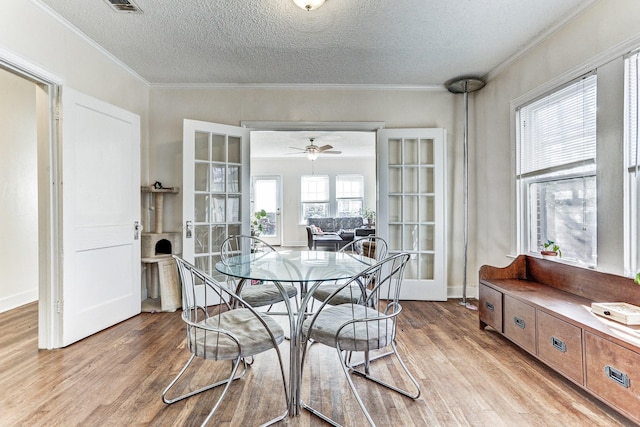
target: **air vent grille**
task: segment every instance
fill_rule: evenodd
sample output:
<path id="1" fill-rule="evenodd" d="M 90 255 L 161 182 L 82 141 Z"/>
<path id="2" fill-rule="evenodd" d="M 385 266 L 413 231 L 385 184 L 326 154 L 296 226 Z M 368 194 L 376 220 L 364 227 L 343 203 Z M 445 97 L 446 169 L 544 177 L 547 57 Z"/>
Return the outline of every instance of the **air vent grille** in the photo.
<path id="1" fill-rule="evenodd" d="M 117 12 L 124 13 L 142 13 L 142 10 L 131 0 L 105 0 L 108 5 Z"/>

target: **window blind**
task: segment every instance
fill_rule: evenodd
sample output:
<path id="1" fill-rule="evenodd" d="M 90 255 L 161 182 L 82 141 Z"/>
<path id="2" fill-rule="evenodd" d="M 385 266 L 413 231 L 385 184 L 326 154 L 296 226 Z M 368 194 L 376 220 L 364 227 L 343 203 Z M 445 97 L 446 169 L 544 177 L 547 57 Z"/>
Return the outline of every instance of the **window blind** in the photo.
<path id="1" fill-rule="evenodd" d="M 324 202 L 329 200 L 329 180 L 328 176 L 303 176 L 301 182 L 301 202 Z"/>
<path id="2" fill-rule="evenodd" d="M 640 52 L 637 52 L 626 58 L 625 76 L 626 84 L 625 123 L 625 134 L 627 150 L 627 168 L 634 168 L 639 166 L 638 151 L 639 138 L 638 131 L 639 114 L 638 107 L 638 99 L 640 95 L 639 81 L 640 77 L 638 73 L 640 57 Z"/>
<path id="3" fill-rule="evenodd" d="M 336 198 L 362 198 L 364 194 L 364 179 L 362 175 L 338 175 L 336 178 Z"/>
<path id="4" fill-rule="evenodd" d="M 544 172 L 549 169 L 575 166 L 577 162 L 595 161 L 596 155 L 596 74 L 590 74 L 554 92 L 522 106 L 518 109 L 519 132 L 519 160 L 516 171 L 519 176 Z"/>

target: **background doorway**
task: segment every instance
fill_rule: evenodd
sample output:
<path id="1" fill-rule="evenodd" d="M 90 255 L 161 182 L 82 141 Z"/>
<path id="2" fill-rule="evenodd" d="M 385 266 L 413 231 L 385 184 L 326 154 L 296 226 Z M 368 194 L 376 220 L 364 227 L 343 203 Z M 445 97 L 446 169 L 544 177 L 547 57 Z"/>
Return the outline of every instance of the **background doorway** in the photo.
<path id="1" fill-rule="evenodd" d="M 252 230 L 263 240 L 273 246 L 282 246 L 282 224 L 281 220 L 282 198 L 282 192 L 281 177 L 277 175 L 270 176 L 252 176 Z M 259 218 L 255 215 L 262 211 L 267 215 L 264 217 Z"/>

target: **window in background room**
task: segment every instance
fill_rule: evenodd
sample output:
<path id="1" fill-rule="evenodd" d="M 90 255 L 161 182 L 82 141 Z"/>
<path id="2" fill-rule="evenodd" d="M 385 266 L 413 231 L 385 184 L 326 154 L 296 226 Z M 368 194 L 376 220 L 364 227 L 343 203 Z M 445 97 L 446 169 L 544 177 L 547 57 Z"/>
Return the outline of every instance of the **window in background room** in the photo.
<path id="1" fill-rule="evenodd" d="M 330 217 L 330 204 L 329 177 L 324 175 L 314 175 L 310 176 L 301 176 L 301 190 L 302 216 L 303 220 L 312 217 Z"/>
<path id="2" fill-rule="evenodd" d="M 548 239 L 560 246 L 563 259 L 592 266 L 597 263 L 596 200 L 596 73 L 590 73 L 517 109 L 518 143 L 517 165 L 518 199 L 521 214 L 520 221 L 521 251 L 537 253 Z"/>
<path id="3" fill-rule="evenodd" d="M 364 189 L 364 177 L 361 175 L 336 175 L 336 189 L 337 217 L 356 217 L 361 216 L 363 207 Z"/>
<path id="4" fill-rule="evenodd" d="M 638 197 L 640 170 L 639 152 L 638 148 L 639 142 L 638 125 L 640 120 L 639 115 L 638 101 L 640 96 L 640 79 L 639 72 L 640 52 L 636 52 L 625 57 L 625 99 L 624 130 L 626 175 L 625 190 L 625 274 L 634 277 L 640 265 L 638 254 L 638 249 L 640 236 L 638 232 L 638 215 L 640 211 L 638 205 Z"/>

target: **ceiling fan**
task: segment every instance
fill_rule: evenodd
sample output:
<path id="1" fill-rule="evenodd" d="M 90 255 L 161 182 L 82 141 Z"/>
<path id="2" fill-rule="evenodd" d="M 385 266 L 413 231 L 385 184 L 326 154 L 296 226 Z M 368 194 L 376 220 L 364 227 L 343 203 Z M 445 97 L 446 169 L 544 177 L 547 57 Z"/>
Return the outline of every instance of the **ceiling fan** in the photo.
<path id="1" fill-rule="evenodd" d="M 291 149 L 300 150 L 301 153 L 306 153 L 308 160 L 316 160 L 320 153 L 327 154 L 341 154 L 341 151 L 332 150 L 333 146 L 331 145 L 318 146 L 314 144 L 315 138 L 309 138 L 310 144 L 303 148 L 294 147 L 290 147 Z M 297 153 L 290 153 L 293 154 L 299 154 Z"/>

